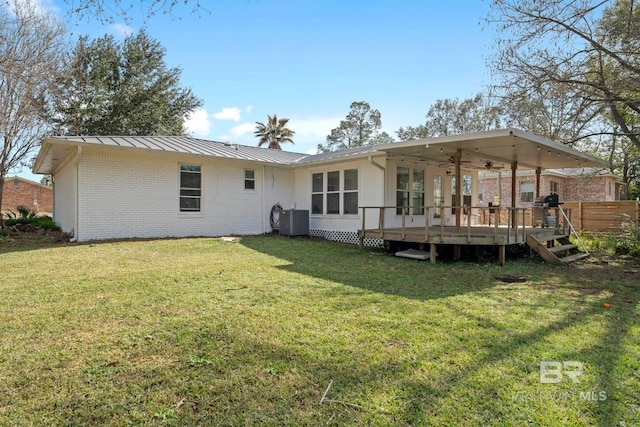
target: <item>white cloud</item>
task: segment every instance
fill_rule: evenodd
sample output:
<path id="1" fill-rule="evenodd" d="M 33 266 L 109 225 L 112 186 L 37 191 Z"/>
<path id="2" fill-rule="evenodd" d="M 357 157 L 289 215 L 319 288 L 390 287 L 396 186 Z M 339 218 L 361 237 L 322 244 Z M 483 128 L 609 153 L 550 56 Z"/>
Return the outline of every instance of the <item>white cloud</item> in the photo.
<path id="1" fill-rule="evenodd" d="M 254 131 L 255 129 L 255 124 L 253 123 L 247 122 L 240 125 L 233 127 L 229 129 L 229 133 L 233 139 L 237 139 L 242 137 Z"/>
<path id="2" fill-rule="evenodd" d="M 249 113 L 251 113 L 253 109 L 253 106 L 252 105 L 248 105 L 246 108 L 246 112 Z"/>
<path id="3" fill-rule="evenodd" d="M 113 33 L 114 33 L 119 36 L 126 37 L 134 33 L 134 29 L 130 26 L 125 24 L 112 24 L 110 27 Z"/>
<path id="4" fill-rule="evenodd" d="M 223 108 L 220 112 L 212 114 L 213 117 L 218 120 L 228 120 L 239 121 L 240 119 L 240 109 L 235 107 L 231 108 Z"/>
<path id="5" fill-rule="evenodd" d="M 210 131 L 210 124 L 209 115 L 205 109 L 200 109 L 190 113 L 185 121 L 185 126 L 189 135 L 204 137 L 208 135 Z"/>
<path id="6" fill-rule="evenodd" d="M 15 11 L 18 7 L 33 11 L 36 15 L 42 16 L 47 15 L 48 12 L 55 14 L 61 10 L 53 4 L 52 0 L 9 0 L 5 2 L 0 1 L 0 7 L 4 6 L 10 13 L 14 16 Z"/>

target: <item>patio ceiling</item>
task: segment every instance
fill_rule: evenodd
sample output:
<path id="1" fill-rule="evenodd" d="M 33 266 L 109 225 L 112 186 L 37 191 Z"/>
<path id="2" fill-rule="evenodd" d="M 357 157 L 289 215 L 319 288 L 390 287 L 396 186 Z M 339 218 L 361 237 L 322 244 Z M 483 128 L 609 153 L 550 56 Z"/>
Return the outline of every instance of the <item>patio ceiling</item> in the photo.
<path id="1" fill-rule="evenodd" d="M 548 169 L 584 167 L 601 167 L 606 166 L 603 161 L 568 147 L 529 133 L 515 129 L 505 129 L 493 131 L 415 140 L 378 146 L 376 150 L 386 152 L 389 159 L 424 162 L 452 171 L 454 167 L 454 154 L 461 149 L 461 168 L 492 171 L 511 170 L 512 163 L 517 162 L 518 169 Z"/>

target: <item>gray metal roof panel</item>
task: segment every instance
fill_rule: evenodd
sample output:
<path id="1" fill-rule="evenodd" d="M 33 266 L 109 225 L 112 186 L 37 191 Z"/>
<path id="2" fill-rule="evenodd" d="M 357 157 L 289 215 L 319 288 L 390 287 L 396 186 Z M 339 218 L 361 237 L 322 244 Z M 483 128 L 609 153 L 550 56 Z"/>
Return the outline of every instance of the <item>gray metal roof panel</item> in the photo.
<path id="1" fill-rule="evenodd" d="M 377 146 L 371 144 L 344 150 L 320 153 L 312 155 L 308 155 L 300 159 L 295 163 L 302 164 L 326 161 L 361 155 L 372 154 L 377 152 Z"/>
<path id="2" fill-rule="evenodd" d="M 226 143 L 195 138 L 175 136 L 62 136 L 48 138 L 52 140 L 60 140 L 90 144 L 128 148 L 143 149 L 158 151 L 210 156 L 224 158 L 262 162 L 266 163 L 289 164 L 307 156 L 305 154 L 241 145 Z"/>

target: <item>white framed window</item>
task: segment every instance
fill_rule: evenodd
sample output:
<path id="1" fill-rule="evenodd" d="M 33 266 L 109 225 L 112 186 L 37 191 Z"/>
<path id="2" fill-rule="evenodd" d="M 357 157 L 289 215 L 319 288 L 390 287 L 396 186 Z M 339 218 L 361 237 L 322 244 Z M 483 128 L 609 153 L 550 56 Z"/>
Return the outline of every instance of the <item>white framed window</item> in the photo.
<path id="1" fill-rule="evenodd" d="M 201 167 L 197 165 L 180 164 L 180 186 L 179 207 L 181 212 L 200 212 L 201 210 L 202 184 L 201 177 Z"/>
<path id="2" fill-rule="evenodd" d="M 324 180 L 323 173 L 313 173 L 312 176 L 312 203 L 311 214 L 324 214 Z"/>
<path id="3" fill-rule="evenodd" d="M 529 203 L 534 201 L 534 197 L 535 183 L 532 181 L 521 181 L 519 185 L 520 187 L 520 201 L 524 203 Z"/>
<path id="4" fill-rule="evenodd" d="M 559 183 L 556 181 L 550 181 L 550 194 L 559 194 Z"/>
<path id="5" fill-rule="evenodd" d="M 358 169 L 345 169 L 312 174 L 312 204 L 311 213 L 319 215 L 325 214 L 330 215 L 353 215 L 358 213 Z"/>
<path id="6" fill-rule="evenodd" d="M 327 173 L 327 201 L 326 214 L 340 214 L 340 171 L 331 171 Z"/>
<path id="7" fill-rule="evenodd" d="M 358 169 L 350 169 L 344 170 L 343 175 L 343 213 L 346 215 L 358 214 Z"/>
<path id="8" fill-rule="evenodd" d="M 244 170 L 244 189 L 247 190 L 255 190 L 255 170 Z"/>
<path id="9" fill-rule="evenodd" d="M 396 214 L 401 215 L 404 209 L 409 206 L 414 206 L 409 210 L 405 210 L 405 214 L 424 215 L 424 204 L 425 174 L 423 169 L 416 169 L 400 166 L 396 168 Z"/>

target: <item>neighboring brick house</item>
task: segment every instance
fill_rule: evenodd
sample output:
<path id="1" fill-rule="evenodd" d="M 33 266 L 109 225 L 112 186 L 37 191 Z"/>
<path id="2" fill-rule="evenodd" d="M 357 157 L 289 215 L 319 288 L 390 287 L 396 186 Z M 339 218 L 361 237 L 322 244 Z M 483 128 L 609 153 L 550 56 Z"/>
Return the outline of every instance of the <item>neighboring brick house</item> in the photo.
<path id="1" fill-rule="evenodd" d="M 43 215 L 51 215 L 53 211 L 53 192 L 52 188 L 20 177 L 5 178 L 4 185 L 1 211 L 6 212 L 10 211 L 17 213 L 17 206 L 24 206 L 31 210 Z"/>
<path id="2" fill-rule="evenodd" d="M 564 202 L 604 201 L 613 201 L 620 200 L 620 178 L 614 174 L 594 168 L 567 168 L 543 170 L 540 179 L 540 195 L 558 194 L 560 200 Z M 481 204 L 486 206 L 489 202 L 506 206 L 511 206 L 511 172 L 503 172 L 500 178 L 502 190 L 500 195 L 498 188 L 498 173 L 492 172 L 482 172 L 479 176 L 479 199 Z M 534 170 L 525 170 L 516 172 L 516 206 L 521 207 L 530 207 L 534 201 L 536 193 L 536 176 Z"/>

